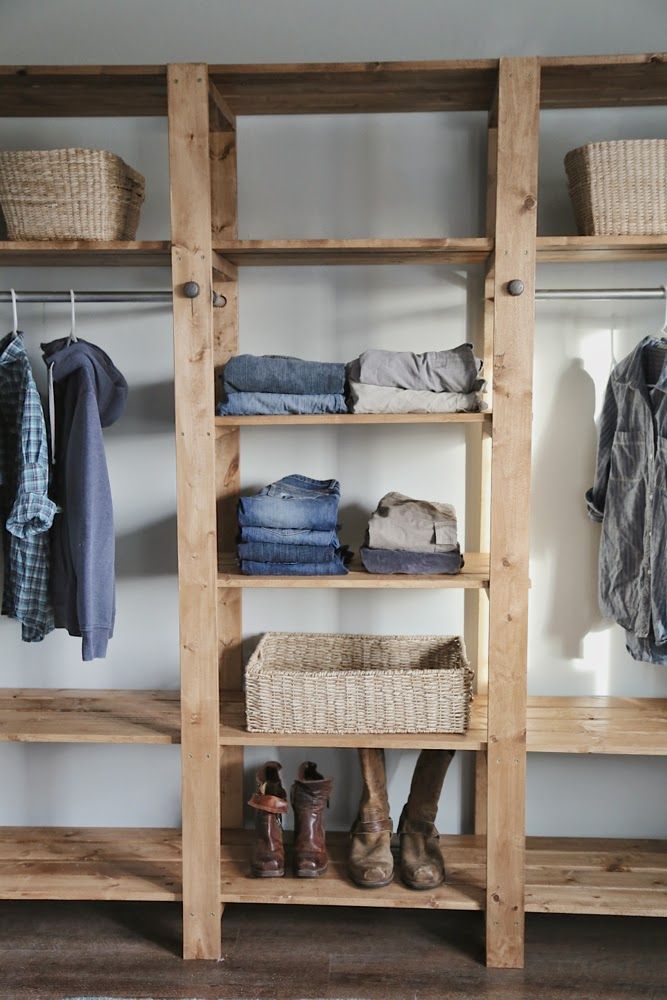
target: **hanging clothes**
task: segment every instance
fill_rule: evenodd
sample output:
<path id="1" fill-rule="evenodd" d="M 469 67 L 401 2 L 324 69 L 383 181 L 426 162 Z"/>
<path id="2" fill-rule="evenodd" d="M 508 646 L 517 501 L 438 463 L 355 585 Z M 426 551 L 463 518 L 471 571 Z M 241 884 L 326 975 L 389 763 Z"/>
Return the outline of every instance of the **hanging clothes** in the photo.
<path id="1" fill-rule="evenodd" d="M 121 417 L 127 398 L 127 383 L 105 352 L 84 340 L 70 341 L 66 337 L 41 346 L 52 382 L 55 420 L 54 454 L 53 494 L 62 512 L 54 524 L 52 535 L 52 593 L 56 627 L 66 628 L 71 635 L 82 637 L 82 657 L 85 661 L 105 657 L 109 638 L 113 635 L 115 612 L 115 546 L 112 501 L 102 431 Z"/>
<path id="2" fill-rule="evenodd" d="M 589 516 L 602 524 L 599 560 L 599 594 L 602 613 L 616 621 L 626 630 L 626 647 L 634 659 L 667 665 L 667 425 L 667 339 L 646 336 L 613 370 L 609 379 L 601 418 L 594 485 L 586 494 Z"/>
<path id="3" fill-rule="evenodd" d="M 21 621 L 23 642 L 39 642 L 55 627 L 49 591 L 49 532 L 57 507 L 48 496 L 48 448 L 45 423 L 41 404 L 28 358 L 20 335 L 11 334 L 0 342 L 0 518 L 4 555 L 4 581 L 1 613 Z"/>

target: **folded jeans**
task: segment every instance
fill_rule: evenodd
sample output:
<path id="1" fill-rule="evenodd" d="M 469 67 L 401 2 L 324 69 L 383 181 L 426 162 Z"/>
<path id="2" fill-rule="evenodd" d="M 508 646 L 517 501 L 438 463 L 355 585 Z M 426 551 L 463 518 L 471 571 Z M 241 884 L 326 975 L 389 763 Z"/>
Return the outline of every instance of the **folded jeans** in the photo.
<path id="1" fill-rule="evenodd" d="M 320 546 L 340 546 L 340 541 L 335 529 L 322 531 L 307 529 L 274 528 L 249 525 L 240 528 L 240 542 L 262 542 L 297 545 Z"/>
<path id="2" fill-rule="evenodd" d="M 336 558 L 334 561 L 321 563 L 292 563 L 260 562 L 248 560 L 241 560 L 241 572 L 246 575 L 269 576 L 317 576 L 346 575 L 348 571 L 340 558 Z"/>
<path id="3" fill-rule="evenodd" d="M 334 531 L 337 525 L 340 494 L 340 485 L 337 480 L 316 480 L 295 473 L 263 488 L 258 494 L 240 498 L 238 508 L 238 522 L 240 527 L 250 526 L 327 531 Z"/>
<path id="4" fill-rule="evenodd" d="M 271 355 L 258 356 L 247 354 L 242 354 L 231 358 L 223 369 L 223 384 L 226 392 L 273 393 L 303 395 L 314 395 L 343 394 L 345 390 L 345 364 L 314 361 L 309 361 L 289 356 Z"/>
<path id="5" fill-rule="evenodd" d="M 238 544 L 237 550 L 239 558 L 243 561 L 274 563 L 323 563 L 334 562 L 343 558 L 344 550 L 339 547 L 272 543 L 260 542 L 243 542 Z"/>
<path id="6" fill-rule="evenodd" d="M 217 416 L 272 415 L 295 414 L 335 414 L 348 412 L 344 394 L 283 394 L 279 393 L 234 391 L 227 393 L 225 399 L 216 405 Z"/>

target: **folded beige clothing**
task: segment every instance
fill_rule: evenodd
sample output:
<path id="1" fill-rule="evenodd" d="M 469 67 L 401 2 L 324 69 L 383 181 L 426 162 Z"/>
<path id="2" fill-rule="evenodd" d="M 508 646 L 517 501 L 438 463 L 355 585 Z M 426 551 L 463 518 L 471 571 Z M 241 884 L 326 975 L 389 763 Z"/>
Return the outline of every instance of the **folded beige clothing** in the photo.
<path id="1" fill-rule="evenodd" d="M 474 412 L 485 408 L 479 393 L 435 392 L 428 390 L 412 390 L 366 384 L 350 381 L 349 388 L 352 412 L 357 413 L 439 413 Z"/>
<path id="2" fill-rule="evenodd" d="M 457 550 L 457 521 L 455 508 L 449 504 L 414 499 L 397 492 L 390 492 L 380 500 L 375 512 L 370 516 L 366 543 L 370 548 L 418 553 L 435 552 L 443 553 Z"/>

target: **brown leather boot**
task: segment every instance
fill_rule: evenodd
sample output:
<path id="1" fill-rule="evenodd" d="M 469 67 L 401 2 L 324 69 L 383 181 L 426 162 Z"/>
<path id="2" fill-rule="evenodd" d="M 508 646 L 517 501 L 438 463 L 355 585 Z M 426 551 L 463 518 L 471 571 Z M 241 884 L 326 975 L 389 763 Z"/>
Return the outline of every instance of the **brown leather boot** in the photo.
<path id="1" fill-rule="evenodd" d="M 325 834 L 323 814 L 331 793 L 333 779 L 326 779 L 318 772 L 316 763 L 306 761 L 300 765 L 297 776 L 291 790 L 291 800 L 294 811 L 294 873 L 299 877 L 317 877 L 325 873 L 329 864 L 325 843 Z"/>
<path id="2" fill-rule="evenodd" d="M 351 832 L 351 842 L 348 866 L 350 876 L 357 885 L 368 888 L 378 888 L 389 884 L 393 877 L 393 859 L 391 851 L 391 833 L 392 829 L 387 792 L 384 750 L 375 748 L 365 748 L 358 751 L 362 775 L 363 787 L 358 816 Z"/>
<path id="3" fill-rule="evenodd" d="M 255 817 L 256 838 L 251 861 L 251 870 L 254 877 L 283 877 L 285 870 L 282 822 L 281 818 L 288 810 L 287 797 L 280 778 L 281 764 L 270 760 L 256 771 L 257 789 L 247 803 L 256 810 Z"/>
<path id="4" fill-rule="evenodd" d="M 398 829 L 400 844 L 400 870 L 402 880 L 411 888 L 417 890 L 433 889 L 445 881 L 445 867 L 440 847 L 438 833 L 434 825 L 441 791 L 446 773 L 455 751 L 451 750 L 422 750 L 415 766 L 408 801 L 403 810 Z"/>

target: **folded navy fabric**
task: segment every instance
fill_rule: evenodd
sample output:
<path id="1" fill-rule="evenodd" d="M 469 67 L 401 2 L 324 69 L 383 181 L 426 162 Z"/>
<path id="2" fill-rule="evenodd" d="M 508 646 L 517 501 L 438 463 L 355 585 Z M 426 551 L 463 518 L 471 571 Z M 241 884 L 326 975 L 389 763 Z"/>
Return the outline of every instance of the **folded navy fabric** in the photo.
<path id="1" fill-rule="evenodd" d="M 242 354 L 229 359 L 223 370 L 223 382 L 226 393 L 238 392 L 321 395 L 342 395 L 345 390 L 345 364 L 302 360 L 296 357 L 272 355 L 258 356 Z"/>
<path id="2" fill-rule="evenodd" d="M 360 549 L 360 555 L 362 563 L 366 570 L 371 573 L 424 575 L 455 574 L 459 573 L 463 564 L 463 560 L 459 550 L 447 552 L 415 552 L 380 549 L 375 549 L 365 546 Z"/>
<path id="3" fill-rule="evenodd" d="M 258 562 L 295 563 L 320 563 L 333 562 L 343 556 L 343 549 L 332 546 L 326 546 L 303 545 L 257 542 L 242 542 L 237 546 L 238 555 L 241 560 L 248 560 Z"/>
<path id="4" fill-rule="evenodd" d="M 295 414 L 347 413 L 347 404 L 344 394 L 286 394 L 267 392 L 256 392 L 234 391 L 227 393 L 225 399 L 217 404 L 216 411 L 218 416 L 268 415 Z"/>

